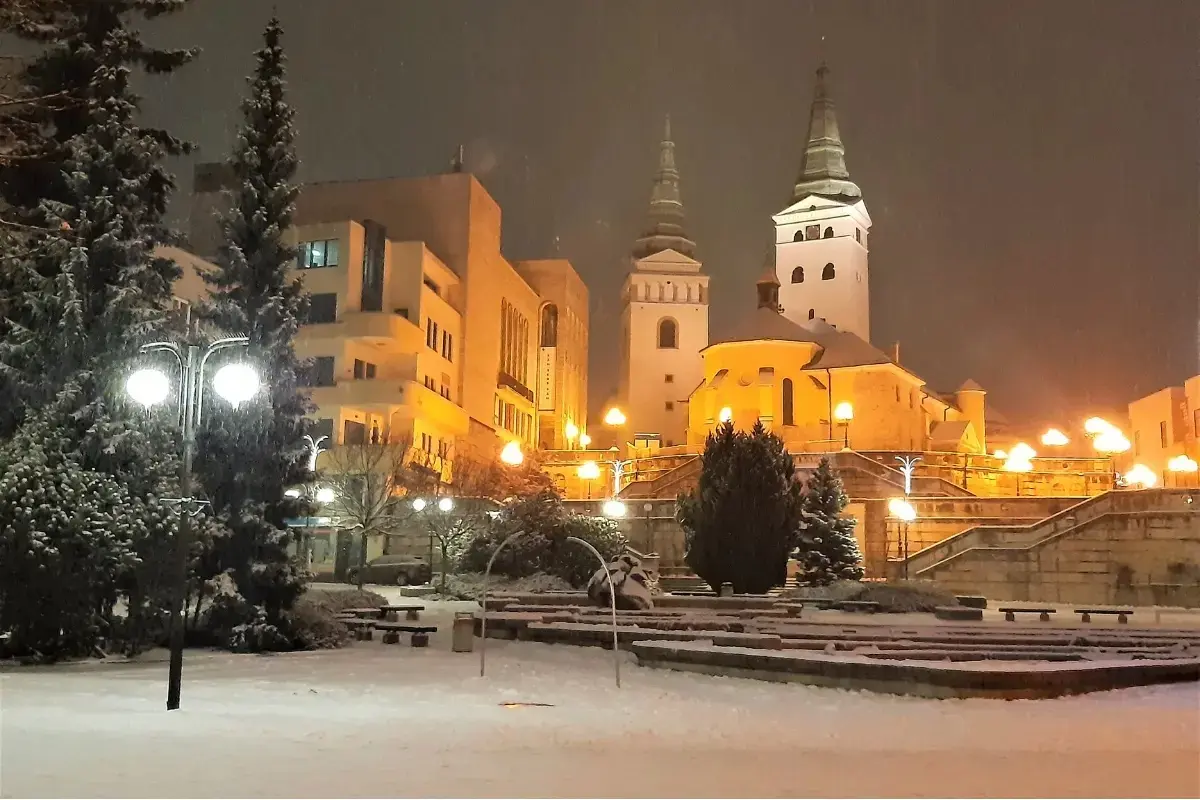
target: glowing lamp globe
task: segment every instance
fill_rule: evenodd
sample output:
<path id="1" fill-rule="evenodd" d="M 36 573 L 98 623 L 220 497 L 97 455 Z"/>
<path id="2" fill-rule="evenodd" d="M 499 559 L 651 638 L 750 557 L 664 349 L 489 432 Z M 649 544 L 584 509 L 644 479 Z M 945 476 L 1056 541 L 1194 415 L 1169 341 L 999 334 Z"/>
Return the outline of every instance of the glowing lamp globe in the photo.
<path id="1" fill-rule="evenodd" d="M 332 503 L 336 498 L 336 493 L 332 488 L 326 487 L 320 487 L 315 494 L 315 498 L 318 502 L 323 504 Z"/>
<path id="2" fill-rule="evenodd" d="M 259 377 L 253 368 L 243 363 L 232 363 L 224 366 L 218 370 L 213 379 L 213 387 L 216 392 L 236 408 L 241 404 L 252 398 L 258 391 L 260 387 Z"/>
<path id="3" fill-rule="evenodd" d="M 1131 485 L 1137 485 L 1143 488 L 1152 488 L 1157 484 L 1158 478 L 1157 474 L 1152 470 L 1143 464 L 1138 463 L 1132 466 L 1125 474 L 1126 481 Z"/>
<path id="4" fill-rule="evenodd" d="M 1116 427 L 1099 417 L 1091 417 L 1084 422 L 1084 429 L 1087 434 L 1095 436 L 1112 430 Z"/>
<path id="5" fill-rule="evenodd" d="M 901 498 L 894 498 L 888 502 L 889 513 L 896 518 L 905 522 L 910 522 L 916 519 L 916 512 L 914 507 L 908 501 Z"/>
<path id="6" fill-rule="evenodd" d="M 505 445 L 500 454 L 500 461 L 511 466 L 518 466 L 523 462 L 524 456 L 519 443 L 515 441 L 511 441 Z"/>
<path id="7" fill-rule="evenodd" d="M 614 518 L 620 518 L 625 516 L 627 510 L 625 504 L 617 500 L 609 500 L 604 503 L 603 507 L 603 511 L 606 516 Z"/>
<path id="8" fill-rule="evenodd" d="M 148 408 L 161 402 L 167 397 L 170 391 L 170 383 L 166 375 L 159 370 L 146 368 L 138 370 L 128 377 L 126 384 L 126 391 L 133 400 Z"/>
<path id="9" fill-rule="evenodd" d="M 301 497 L 301 490 L 293 488 L 291 489 L 287 489 L 284 493 L 285 497 L 293 499 L 297 499 Z"/>
<path id="10" fill-rule="evenodd" d="M 731 407 L 725 407 L 720 410 L 719 415 L 719 421 L 722 423 L 726 423 L 731 421 L 733 415 Z"/>
<path id="11" fill-rule="evenodd" d="M 582 448 L 587 448 L 591 443 L 592 439 L 588 434 L 584 433 L 579 436 L 579 443 Z"/>
<path id="12" fill-rule="evenodd" d="M 848 422 L 854 419 L 854 410 L 852 404 L 848 402 L 841 402 L 836 407 L 834 411 L 835 419 L 841 422 Z"/>
<path id="13" fill-rule="evenodd" d="M 1067 436 L 1057 429 L 1051 428 L 1045 432 L 1041 438 L 1041 443 L 1046 446 L 1055 447 L 1065 446 L 1070 442 Z"/>
<path id="14" fill-rule="evenodd" d="M 609 409 L 605 416 L 604 421 L 606 425 L 619 427 L 625 424 L 626 418 L 622 411 L 617 406 Z"/>
<path id="15" fill-rule="evenodd" d="M 437 506 L 440 511 L 444 512 L 448 512 L 452 510 L 454 505 L 453 500 L 448 497 L 444 497 L 438 500 Z"/>
<path id="16" fill-rule="evenodd" d="M 425 509 L 427 504 L 425 500 L 421 498 L 417 498 L 412 501 L 412 506 L 415 511 L 420 512 Z"/>
<path id="17" fill-rule="evenodd" d="M 578 437 L 580 432 L 578 426 L 571 422 L 568 422 L 564 428 L 564 435 L 568 442 L 573 441 Z"/>
<path id="18" fill-rule="evenodd" d="M 1178 473 L 1196 473 L 1200 467 L 1197 462 L 1186 455 L 1179 455 L 1169 460 L 1167 467 L 1168 471 Z"/>
<path id="19" fill-rule="evenodd" d="M 600 477 L 600 468 L 596 461 L 584 461 L 578 468 L 577 473 L 580 478 L 586 480 L 593 480 Z"/>

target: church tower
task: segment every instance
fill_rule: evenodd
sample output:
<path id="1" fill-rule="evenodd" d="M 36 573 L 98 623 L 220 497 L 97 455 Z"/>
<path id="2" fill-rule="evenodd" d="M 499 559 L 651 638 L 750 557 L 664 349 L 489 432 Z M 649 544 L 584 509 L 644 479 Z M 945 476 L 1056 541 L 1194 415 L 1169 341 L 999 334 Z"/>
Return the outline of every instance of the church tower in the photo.
<path id="1" fill-rule="evenodd" d="M 668 116 L 650 201 L 648 221 L 642 236 L 634 244 L 631 270 L 623 286 L 619 402 L 626 416 L 624 441 L 658 441 L 662 446 L 683 445 L 686 440 L 688 396 L 703 381 L 703 365 L 700 351 L 708 345 L 708 275 L 701 274 L 701 263 L 694 259 L 696 244 L 687 237 L 675 155 Z"/>
<path id="2" fill-rule="evenodd" d="M 774 217 L 776 240 L 776 274 L 780 284 L 779 301 L 786 318 L 800 325 L 821 318 L 839 330 L 851 332 L 870 342 L 870 326 L 868 256 L 868 234 L 871 224 L 860 188 L 850 179 L 833 103 L 827 85 L 828 68 L 823 64 L 817 71 L 806 147 L 790 205 Z"/>

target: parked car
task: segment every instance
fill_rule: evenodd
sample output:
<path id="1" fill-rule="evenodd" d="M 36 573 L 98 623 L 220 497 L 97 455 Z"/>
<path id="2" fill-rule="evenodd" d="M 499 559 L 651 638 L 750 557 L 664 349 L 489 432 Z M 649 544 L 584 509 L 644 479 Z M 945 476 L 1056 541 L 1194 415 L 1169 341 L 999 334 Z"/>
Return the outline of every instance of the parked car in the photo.
<path id="1" fill-rule="evenodd" d="M 382 555 L 369 561 L 363 568 L 363 583 L 399 585 L 421 584 L 431 582 L 432 570 L 430 566 L 423 558 L 405 555 Z M 347 582 L 357 583 L 359 567 L 355 566 L 347 570 Z"/>

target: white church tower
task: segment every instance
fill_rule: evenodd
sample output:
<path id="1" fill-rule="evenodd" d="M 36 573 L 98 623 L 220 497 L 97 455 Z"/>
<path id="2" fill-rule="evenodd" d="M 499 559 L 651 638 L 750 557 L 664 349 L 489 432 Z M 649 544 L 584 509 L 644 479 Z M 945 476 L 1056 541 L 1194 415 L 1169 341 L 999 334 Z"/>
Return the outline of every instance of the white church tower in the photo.
<path id="1" fill-rule="evenodd" d="M 868 233 L 872 224 L 859 188 L 849 177 L 833 103 L 827 91 L 828 68 L 823 65 L 818 69 L 806 148 L 790 206 L 773 217 L 776 231 L 776 273 L 780 284 L 779 301 L 786 317 L 799 325 L 820 318 L 842 331 L 849 331 L 870 342 L 870 312 L 868 258 Z"/>
<path id="2" fill-rule="evenodd" d="M 685 234 L 685 220 L 668 117 L 652 192 L 648 223 L 644 233 L 634 244 L 632 268 L 623 286 L 623 303 L 619 402 L 626 416 L 623 440 L 666 446 L 686 443 L 687 397 L 703 381 L 703 365 L 700 351 L 709 344 L 709 277 L 701 273 L 701 263 L 694 259 L 696 245 Z"/>

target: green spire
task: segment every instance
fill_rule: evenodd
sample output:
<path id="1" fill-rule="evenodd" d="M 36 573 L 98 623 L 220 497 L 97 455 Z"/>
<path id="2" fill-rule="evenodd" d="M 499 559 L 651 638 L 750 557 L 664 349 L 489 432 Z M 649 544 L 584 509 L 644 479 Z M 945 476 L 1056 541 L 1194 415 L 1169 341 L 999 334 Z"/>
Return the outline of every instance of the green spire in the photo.
<path id="1" fill-rule="evenodd" d="M 845 160 L 845 149 L 840 136 L 833 102 L 829 95 L 826 80 L 829 70 L 823 62 L 816 74 L 816 85 L 811 110 L 808 139 L 793 195 L 793 203 L 813 194 L 831 199 L 852 203 L 862 199 L 861 189 L 850 180 Z"/>
<path id="2" fill-rule="evenodd" d="M 685 217 L 681 197 L 679 183 L 680 176 L 675 164 L 674 144 L 671 135 L 669 114 L 666 118 L 664 137 L 660 145 L 659 167 L 655 176 L 651 198 L 647 225 L 643 234 L 635 243 L 633 254 L 635 258 L 643 258 L 668 249 L 674 250 L 690 258 L 694 257 L 695 243 L 688 238 L 684 229 Z"/>

